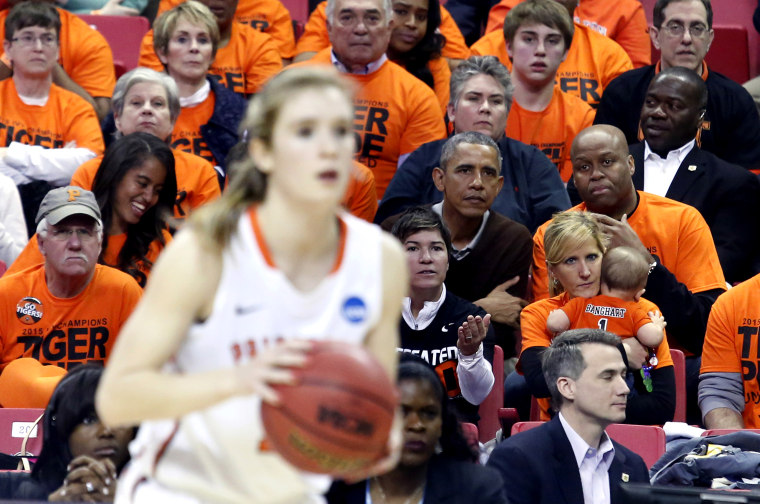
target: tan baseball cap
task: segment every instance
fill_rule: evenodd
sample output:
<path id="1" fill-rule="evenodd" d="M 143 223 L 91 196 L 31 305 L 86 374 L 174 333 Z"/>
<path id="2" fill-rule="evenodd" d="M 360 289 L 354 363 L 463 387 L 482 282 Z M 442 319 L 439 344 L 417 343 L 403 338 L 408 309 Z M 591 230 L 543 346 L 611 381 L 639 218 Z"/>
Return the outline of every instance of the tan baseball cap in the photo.
<path id="1" fill-rule="evenodd" d="M 80 214 L 90 216 L 102 224 L 100 211 L 95 197 L 92 192 L 76 186 L 67 186 L 50 190 L 46 195 L 40 205 L 35 222 L 38 224 L 44 217 L 51 225 L 55 225 L 64 219 L 70 216 Z"/>

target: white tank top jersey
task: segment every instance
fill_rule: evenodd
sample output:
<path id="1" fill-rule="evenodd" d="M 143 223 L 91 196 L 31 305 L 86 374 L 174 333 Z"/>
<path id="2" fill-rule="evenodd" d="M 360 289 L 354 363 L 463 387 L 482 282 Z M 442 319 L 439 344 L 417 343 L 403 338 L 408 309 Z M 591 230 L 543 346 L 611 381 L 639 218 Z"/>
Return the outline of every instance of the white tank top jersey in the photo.
<path id="1" fill-rule="evenodd" d="M 167 372 L 190 373 L 226 368 L 247 360 L 257 351 L 284 339 L 336 340 L 359 344 L 379 320 L 382 299 L 381 232 L 379 228 L 346 214 L 340 214 L 341 236 L 339 252 L 332 272 L 310 293 L 299 292 L 272 262 L 257 225 L 255 210 L 241 215 L 237 232 L 223 255 L 223 268 L 211 315 L 204 322 L 194 324 Z M 230 399 L 207 409 L 189 414 L 179 420 L 147 421 L 141 425 L 137 437 L 130 446 L 132 461 L 119 482 L 117 502 L 162 502 L 277 503 L 299 504 L 323 502 L 321 495 L 330 484 L 329 477 L 303 473 L 293 468 L 274 452 L 260 449 L 264 434 L 260 419 L 260 400 L 257 395 Z"/>

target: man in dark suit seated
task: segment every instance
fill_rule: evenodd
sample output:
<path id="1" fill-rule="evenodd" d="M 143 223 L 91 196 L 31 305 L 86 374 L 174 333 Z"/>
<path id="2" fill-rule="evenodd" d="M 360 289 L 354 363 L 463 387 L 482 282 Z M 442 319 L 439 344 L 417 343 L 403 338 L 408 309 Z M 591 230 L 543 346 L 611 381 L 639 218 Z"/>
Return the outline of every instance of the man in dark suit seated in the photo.
<path id="1" fill-rule="evenodd" d="M 542 369 L 551 393 L 553 405 L 560 412 L 552 420 L 538 427 L 511 437 L 496 447 L 489 458 L 488 466 L 495 468 L 500 472 L 512 504 L 601 503 L 609 504 L 620 502 L 621 496 L 620 483 L 649 481 L 646 465 L 640 456 L 610 439 L 604 430 L 609 424 L 623 422 L 629 389 L 625 382 L 626 366 L 618 346 L 620 339 L 611 333 L 594 329 L 578 329 L 565 332 L 556 338 L 542 356 Z"/>
<path id="2" fill-rule="evenodd" d="M 708 90 L 703 80 L 692 71 L 682 67 L 674 67 L 663 71 L 654 77 L 648 89 L 641 113 L 641 127 L 645 141 L 630 147 L 636 168 L 632 179 L 636 188 L 688 204 L 698 209 L 710 227 L 726 280 L 730 283 L 746 280 L 759 271 L 753 269 L 752 261 L 757 252 L 760 208 L 760 181 L 757 176 L 739 166 L 727 163 L 710 152 L 700 149 L 695 140 L 705 114 L 708 98 Z"/>
<path id="3" fill-rule="evenodd" d="M 661 51 L 661 58 L 656 64 L 630 70 L 615 79 L 605 88 L 593 124 L 611 124 L 624 131 L 628 145 L 642 140 L 639 127 L 639 114 L 645 99 L 645 93 L 653 77 L 661 71 L 673 67 L 683 67 L 692 70 L 700 76 L 709 90 L 709 99 L 706 105 L 701 132 L 701 148 L 716 154 L 720 158 L 748 169 L 760 169 L 760 122 L 754 102 L 748 92 L 737 83 L 708 67 L 704 60 L 713 40 L 713 10 L 710 0 L 657 0 L 653 10 L 653 26 L 648 30 L 654 46 Z"/>

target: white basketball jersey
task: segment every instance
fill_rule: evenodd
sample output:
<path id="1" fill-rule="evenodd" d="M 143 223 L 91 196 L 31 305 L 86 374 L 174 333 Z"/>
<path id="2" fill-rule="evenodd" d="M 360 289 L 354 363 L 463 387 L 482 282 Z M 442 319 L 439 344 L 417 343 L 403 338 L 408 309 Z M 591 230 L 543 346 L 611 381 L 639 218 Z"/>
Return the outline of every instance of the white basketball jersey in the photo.
<path id="1" fill-rule="evenodd" d="M 341 215 L 341 244 L 334 270 L 309 293 L 299 292 L 272 263 L 256 223 L 254 211 L 241 216 L 237 232 L 223 255 L 223 268 L 211 315 L 202 323 L 194 324 L 172 363 L 171 372 L 192 373 L 230 367 L 247 360 L 258 351 L 284 339 L 336 340 L 359 344 L 379 319 L 382 295 L 381 254 L 381 232 L 379 228 L 347 215 Z M 177 421 L 151 421 L 142 423 L 137 437 L 130 447 L 133 459 L 120 483 L 117 502 L 147 502 L 166 492 L 174 493 L 177 502 L 272 503 L 292 503 L 319 502 L 330 478 L 298 472 L 275 453 L 261 448 L 264 435 L 260 419 L 260 399 L 255 395 L 227 400 L 210 408 L 187 415 Z M 150 487 L 162 489 L 157 493 L 151 493 Z"/>

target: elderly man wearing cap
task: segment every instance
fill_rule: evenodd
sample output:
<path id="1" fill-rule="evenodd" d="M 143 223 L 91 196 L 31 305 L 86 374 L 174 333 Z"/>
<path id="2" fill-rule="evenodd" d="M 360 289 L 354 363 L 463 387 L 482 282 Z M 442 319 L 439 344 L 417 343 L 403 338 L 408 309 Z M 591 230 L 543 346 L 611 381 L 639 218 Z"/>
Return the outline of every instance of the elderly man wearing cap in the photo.
<path id="1" fill-rule="evenodd" d="M 1 378 L 6 378 L 4 369 L 10 362 L 23 357 L 31 357 L 45 364 L 53 364 L 66 369 L 87 362 L 105 362 L 122 326 L 141 296 L 141 289 L 132 277 L 118 270 L 97 263 L 102 241 L 102 226 L 99 208 L 93 193 L 75 186 L 52 189 L 42 201 L 36 220 L 39 248 L 45 259 L 45 263 L 0 279 L 0 366 Z"/>

